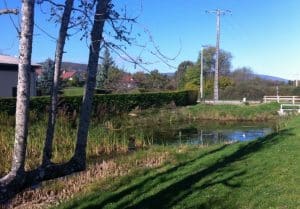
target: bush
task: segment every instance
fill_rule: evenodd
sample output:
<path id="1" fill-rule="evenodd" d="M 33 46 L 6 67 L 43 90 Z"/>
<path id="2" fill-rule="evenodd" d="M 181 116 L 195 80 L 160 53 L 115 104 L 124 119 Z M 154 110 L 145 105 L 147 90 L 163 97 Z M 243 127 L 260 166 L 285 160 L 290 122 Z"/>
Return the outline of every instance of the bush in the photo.
<path id="1" fill-rule="evenodd" d="M 114 113 L 127 112 L 138 106 L 139 108 L 144 109 L 151 107 L 160 107 L 164 105 L 168 104 L 174 101 L 177 106 L 184 106 L 188 105 L 195 104 L 197 99 L 197 91 L 179 91 L 177 92 L 164 92 L 152 93 L 130 94 L 111 94 L 103 95 L 95 94 L 93 102 L 93 114 L 96 114 L 100 111 L 105 111 L 105 113 Z M 59 110 L 62 110 L 68 112 L 79 111 L 81 104 L 82 100 L 82 96 L 60 96 L 59 99 L 58 106 Z M 45 96 L 46 97 L 33 97 L 30 101 L 30 110 L 39 113 L 46 113 L 50 105 L 50 98 Z M 16 98 L 0 98 L 0 112 L 4 112 L 13 115 L 15 112 L 15 108 Z"/>

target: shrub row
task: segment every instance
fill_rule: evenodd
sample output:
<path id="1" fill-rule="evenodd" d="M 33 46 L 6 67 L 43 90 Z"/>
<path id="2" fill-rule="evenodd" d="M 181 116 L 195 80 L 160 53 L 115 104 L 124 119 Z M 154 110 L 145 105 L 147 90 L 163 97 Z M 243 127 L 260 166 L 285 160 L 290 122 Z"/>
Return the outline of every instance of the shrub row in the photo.
<path id="1" fill-rule="evenodd" d="M 93 102 L 93 113 L 97 114 L 101 111 L 107 113 L 113 113 L 126 112 L 131 110 L 136 107 L 143 109 L 151 107 L 160 107 L 167 104 L 171 103 L 172 101 L 175 102 L 176 106 L 184 106 L 194 104 L 196 103 L 197 95 L 197 91 L 179 91 L 177 92 L 165 92 L 153 93 L 131 94 L 111 94 L 105 95 L 95 94 Z M 59 101 L 58 108 L 68 112 L 79 111 L 81 104 L 82 100 L 82 96 L 60 96 Z M 50 102 L 50 97 L 33 97 L 30 101 L 30 111 L 34 111 L 40 113 L 46 112 L 49 106 Z M 14 114 L 15 110 L 16 98 L 0 98 L 0 112 L 4 112 L 10 114 Z"/>

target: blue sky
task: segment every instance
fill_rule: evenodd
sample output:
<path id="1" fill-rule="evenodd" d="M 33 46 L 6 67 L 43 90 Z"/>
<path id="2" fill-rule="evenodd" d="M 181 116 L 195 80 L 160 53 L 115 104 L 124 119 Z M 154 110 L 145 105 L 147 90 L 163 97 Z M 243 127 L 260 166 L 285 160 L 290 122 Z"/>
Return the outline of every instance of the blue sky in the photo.
<path id="1" fill-rule="evenodd" d="M 221 20 L 221 48 L 233 53 L 233 68 L 247 66 L 257 73 L 283 77 L 293 80 L 300 71 L 300 30 L 300 0 L 294 0 L 131 0 L 127 1 L 121 0 L 114 1 L 118 7 L 126 6 L 129 14 L 139 15 L 139 25 L 135 26 L 134 32 L 142 31 L 143 27 L 149 30 L 161 52 L 169 57 L 175 56 L 181 47 L 181 51 L 176 60 L 168 62 L 171 66 L 176 66 L 184 60 L 196 61 L 201 45 L 215 45 L 216 30 L 215 25 L 216 19 L 214 15 L 205 13 L 205 11 L 218 8 L 232 10 L 232 15 L 223 16 Z M 18 55 L 18 42 L 17 35 L 8 16 L 0 16 L 1 27 L 0 52 L 12 55 Z M 55 42 L 36 27 L 35 30 L 33 53 L 33 60 L 38 62 L 54 56 Z M 79 41 L 79 35 L 75 35 L 67 42 L 64 60 L 83 63 L 87 63 L 88 50 L 86 41 Z M 175 70 L 160 62 L 156 64 L 157 58 L 153 57 L 145 50 L 136 47 L 132 47 L 127 50 L 134 57 L 141 55 L 144 61 L 156 63 L 146 67 L 151 70 L 156 68 L 163 72 L 171 72 Z M 37 6 L 36 19 L 37 25 L 56 37 L 58 27 L 46 21 L 46 17 Z M 117 57 L 115 57 L 117 63 L 122 67 L 131 72 L 139 69 Z M 148 40 L 148 36 L 144 34 L 136 40 L 141 44 L 147 44 L 149 50 L 154 50 Z M 8 7 L 20 7 L 20 1 L 14 0 L 7 0 Z M 4 8 L 4 0 L 0 0 L 0 8 Z M 18 22 L 19 18 L 13 17 L 14 21 Z M 139 8 L 142 1 L 142 10 Z"/>

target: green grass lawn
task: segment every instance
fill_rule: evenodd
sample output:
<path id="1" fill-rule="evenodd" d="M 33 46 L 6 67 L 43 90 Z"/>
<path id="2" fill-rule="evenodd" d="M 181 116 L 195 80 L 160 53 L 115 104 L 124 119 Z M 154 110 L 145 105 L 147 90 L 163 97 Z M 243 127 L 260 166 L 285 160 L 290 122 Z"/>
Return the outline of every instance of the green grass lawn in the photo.
<path id="1" fill-rule="evenodd" d="M 89 194 L 77 194 L 76 198 L 58 207 L 59 208 L 130 208 L 144 209 L 151 208 L 155 209 L 162 208 L 205 208 L 243 209 L 256 208 L 269 209 L 273 208 L 292 209 L 300 208 L 300 117 L 296 117 L 290 121 L 277 133 L 272 134 L 264 138 L 249 142 L 203 148 L 192 147 L 186 148 L 164 148 L 172 151 L 172 160 L 168 161 L 162 166 L 156 169 L 140 170 L 134 170 L 131 174 L 116 180 L 111 179 L 101 183 L 95 182 Z"/>
<path id="2" fill-rule="evenodd" d="M 83 92 L 84 88 L 82 87 L 71 87 L 63 89 L 63 94 L 66 96 L 82 96 L 83 94 Z"/>

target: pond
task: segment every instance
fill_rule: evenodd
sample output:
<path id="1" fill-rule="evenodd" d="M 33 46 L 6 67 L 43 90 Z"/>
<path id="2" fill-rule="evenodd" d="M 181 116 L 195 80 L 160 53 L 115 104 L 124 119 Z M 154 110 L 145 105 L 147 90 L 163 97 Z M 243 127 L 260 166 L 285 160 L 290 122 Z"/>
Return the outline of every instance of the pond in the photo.
<path id="1" fill-rule="evenodd" d="M 274 124 L 267 123 L 249 122 L 227 122 L 207 121 L 202 122 L 186 122 L 167 124 L 158 124 L 151 127 L 140 127 L 143 133 L 147 133 L 149 139 L 149 143 L 154 144 L 166 145 L 187 144 L 191 144 L 207 146 L 209 145 L 221 143 L 231 143 L 239 141 L 245 141 L 257 139 L 257 138 L 266 136 L 274 131 Z"/>

